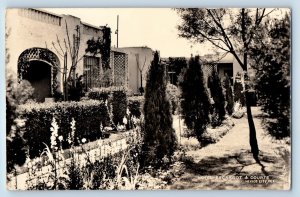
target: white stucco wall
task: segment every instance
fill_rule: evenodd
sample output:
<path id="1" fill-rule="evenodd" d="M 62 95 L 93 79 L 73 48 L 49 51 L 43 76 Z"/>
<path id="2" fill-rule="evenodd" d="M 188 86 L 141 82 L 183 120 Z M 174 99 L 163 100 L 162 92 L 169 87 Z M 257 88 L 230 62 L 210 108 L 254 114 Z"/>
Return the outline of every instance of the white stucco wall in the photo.
<path id="1" fill-rule="evenodd" d="M 128 84 L 129 82 L 129 87 L 134 93 L 138 93 L 141 85 L 141 81 L 140 72 L 138 68 L 138 62 L 137 64 L 136 54 L 138 54 L 139 63 L 140 67 L 142 67 L 145 61 L 145 65 L 142 73 L 143 80 L 142 84 L 145 89 L 147 77 L 147 73 L 149 69 L 151 63 L 153 59 L 153 51 L 151 48 L 145 47 L 122 47 L 124 48 L 120 48 L 114 49 L 125 53 L 128 54 L 128 67 L 129 77 Z"/>
<path id="2" fill-rule="evenodd" d="M 37 9 L 7 9 L 6 14 L 6 32 L 8 32 L 8 36 L 6 40 L 6 46 L 9 57 L 9 61 L 5 67 L 16 74 L 18 73 L 17 66 L 20 54 L 27 49 L 34 48 L 46 48 L 56 54 L 59 59 L 61 69 L 63 69 L 63 65 L 64 63 L 61 51 L 57 41 L 57 36 L 61 44 L 63 50 L 66 51 L 64 40 L 68 43 L 66 28 L 66 23 L 67 23 L 71 44 L 72 46 L 73 34 L 76 34 L 75 27 L 79 25 L 81 34 L 81 38 L 78 57 L 79 58 L 85 54 L 85 50 L 87 46 L 86 42 L 93 37 L 102 37 L 103 35 L 101 28 L 96 27 L 83 23 L 79 18 L 68 15 L 62 15 L 60 16 Z M 83 74 L 83 58 L 78 64 L 76 72 L 80 75 Z M 61 92 L 62 90 L 62 75 L 58 72 L 58 76 Z M 69 70 L 71 64 L 71 57 L 68 52 L 68 61 L 67 65 Z M 55 43 L 56 49 L 54 48 L 52 43 Z"/>

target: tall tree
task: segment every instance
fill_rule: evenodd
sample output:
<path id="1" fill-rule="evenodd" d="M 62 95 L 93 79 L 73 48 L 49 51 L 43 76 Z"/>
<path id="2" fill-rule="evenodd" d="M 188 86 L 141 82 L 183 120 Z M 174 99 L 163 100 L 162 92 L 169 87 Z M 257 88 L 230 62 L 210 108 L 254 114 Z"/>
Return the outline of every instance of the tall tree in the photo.
<path id="1" fill-rule="evenodd" d="M 209 86 L 210 94 L 211 96 L 214 101 L 213 108 L 213 115 L 212 126 L 220 126 L 225 117 L 226 112 L 225 111 L 225 98 L 223 92 L 223 90 L 220 78 L 219 77 L 216 68 L 214 68 L 209 79 L 208 88 Z"/>
<path id="2" fill-rule="evenodd" d="M 152 61 L 148 75 L 146 86 L 145 96 L 144 110 L 145 122 L 145 126 L 143 134 L 143 141 L 141 163 L 144 166 L 148 166 L 150 165 L 159 168 L 165 163 L 164 159 L 170 160 L 175 150 L 177 143 L 177 141 L 174 129 L 172 127 L 172 119 L 170 102 L 167 98 L 166 91 L 167 81 L 167 77 L 165 65 L 161 65 L 159 62 L 159 56 L 158 52 L 155 52 L 153 61 Z"/>
<path id="3" fill-rule="evenodd" d="M 219 50 L 232 54 L 243 70 L 245 75 L 247 75 L 248 68 L 249 50 L 255 36 L 264 19 L 274 11 L 260 8 L 254 9 L 247 9 L 243 8 L 239 9 L 206 9 L 202 8 L 198 9 L 194 8 L 183 8 L 177 9 L 177 13 L 181 16 L 182 22 L 178 27 L 180 34 L 180 36 L 194 41 L 195 42 L 202 43 L 206 42 L 217 48 Z M 250 96 L 246 88 L 245 94 L 246 100 L 247 115 L 249 128 L 250 146 L 253 157 L 259 164 L 260 162 L 258 157 L 259 151 L 256 134 L 256 131 L 252 115 L 249 99 Z"/>
<path id="4" fill-rule="evenodd" d="M 290 26 L 290 17 L 288 13 L 282 19 L 267 23 L 265 28 L 262 30 L 266 36 L 265 38 L 260 38 L 255 40 L 256 42 L 251 51 L 253 58 L 253 67 L 256 72 L 256 82 L 255 87 L 259 96 L 259 101 L 262 107 L 262 109 L 267 115 L 266 120 L 268 132 L 274 137 L 278 139 L 290 136 L 290 60 L 291 56 L 290 33 L 291 35 Z"/>
<path id="5" fill-rule="evenodd" d="M 182 99 L 181 103 L 182 113 L 184 116 L 185 122 L 188 128 L 193 131 L 193 133 L 197 138 L 200 143 L 202 139 L 202 134 L 205 132 L 206 128 L 209 123 L 209 115 L 210 103 L 208 95 L 206 88 L 204 84 L 203 74 L 200 62 L 199 56 L 194 57 L 191 57 L 189 61 L 188 67 L 183 74 L 183 76 L 179 84 L 181 88 L 182 92 Z"/>
<path id="6" fill-rule="evenodd" d="M 225 78 L 223 80 L 223 86 L 225 90 L 225 97 L 226 103 L 226 107 L 225 107 L 228 114 L 228 115 L 232 115 L 233 111 L 234 102 L 233 101 L 233 93 L 232 88 L 231 81 L 228 75 L 225 75 Z"/>

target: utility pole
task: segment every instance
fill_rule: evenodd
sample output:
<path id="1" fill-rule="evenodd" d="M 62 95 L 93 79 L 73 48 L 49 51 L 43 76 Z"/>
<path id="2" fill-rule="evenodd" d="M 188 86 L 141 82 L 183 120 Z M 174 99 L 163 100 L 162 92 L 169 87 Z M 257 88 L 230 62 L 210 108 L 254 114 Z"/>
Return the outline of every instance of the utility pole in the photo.
<path id="1" fill-rule="evenodd" d="M 118 43 L 119 29 L 119 15 L 117 15 L 117 29 L 115 33 L 116 35 L 117 33 L 117 49 L 118 47 Z"/>

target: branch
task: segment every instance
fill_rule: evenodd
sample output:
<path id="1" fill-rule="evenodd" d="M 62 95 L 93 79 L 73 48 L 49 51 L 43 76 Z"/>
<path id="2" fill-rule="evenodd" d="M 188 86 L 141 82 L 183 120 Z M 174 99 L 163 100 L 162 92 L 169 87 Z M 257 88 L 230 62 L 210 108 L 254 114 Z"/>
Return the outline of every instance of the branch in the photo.
<path id="1" fill-rule="evenodd" d="M 59 55 L 63 58 L 64 57 L 57 49 L 54 42 L 52 42 L 52 44 L 58 55 Z"/>
<path id="2" fill-rule="evenodd" d="M 209 14 L 212 18 L 214 22 L 220 29 L 222 33 L 223 39 L 224 37 L 224 41 L 223 41 L 227 47 L 228 47 L 229 51 L 234 49 L 232 44 L 223 27 L 220 22 L 217 21 L 214 16 L 210 9 L 205 9 L 207 10 Z"/>
<path id="3" fill-rule="evenodd" d="M 73 52 L 72 52 L 70 40 L 68 28 L 66 20 L 65 21 L 66 27 L 66 31 L 67 35 L 69 48 L 70 56 L 73 57 L 73 53 L 72 55 Z"/>
<path id="4" fill-rule="evenodd" d="M 146 61 L 146 57 L 145 55 L 144 65 L 143 63 L 142 72 L 144 69 L 144 68 Z"/>
<path id="5" fill-rule="evenodd" d="M 57 42 L 63 54 L 65 53 L 65 50 L 64 52 L 61 46 L 60 41 L 57 34 L 56 33 L 57 41 Z"/>

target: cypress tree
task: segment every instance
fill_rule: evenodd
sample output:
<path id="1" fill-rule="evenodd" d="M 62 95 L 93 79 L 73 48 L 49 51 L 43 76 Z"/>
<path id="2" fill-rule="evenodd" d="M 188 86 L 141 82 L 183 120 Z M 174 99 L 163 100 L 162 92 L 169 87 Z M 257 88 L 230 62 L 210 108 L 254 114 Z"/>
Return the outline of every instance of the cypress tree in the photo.
<path id="1" fill-rule="evenodd" d="M 245 94 L 243 92 L 244 90 L 243 85 L 241 81 L 241 74 L 239 73 L 237 73 L 235 78 L 234 85 L 234 102 L 238 102 L 243 106 L 245 106 Z"/>
<path id="2" fill-rule="evenodd" d="M 144 111 L 145 119 L 145 125 L 143 135 L 142 155 L 141 160 L 141 165 L 146 166 L 150 165 L 156 168 L 158 168 L 165 164 L 169 162 L 176 148 L 177 142 L 175 132 L 172 126 L 172 119 L 170 102 L 168 101 L 166 93 L 167 80 L 167 76 L 165 66 L 159 63 L 159 56 L 158 52 L 155 52 L 153 60 L 151 64 L 147 79 L 145 95 Z"/>
<path id="3" fill-rule="evenodd" d="M 207 126 L 209 123 L 209 114 L 210 104 L 206 88 L 204 84 L 202 67 L 201 69 L 199 56 L 191 57 L 189 61 L 188 68 L 184 72 L 182 76 L 181 80 L 179 84 L 182 90 L 182 102 L 181 100 L 182 113 L 184 116 L 185 122 L 187 126 L 193 133 L 201 143 L 202 135 L 205 131 Z"/>
<path id="4" fill-rule="evenodd" d="M 233 111 L 234 102 L 233 99 L 233 94 L 232 90 L 231 83 L 230 79 L 228 75 L 225 75 L 225 77 L 223 81 L 223 86 L 225 90 L 225 97 L 226 103 L 226 107 L 225 107 L 228 114 L 228 115 L 232 115 Z"/>
<path id="5" fill-rule="evenodd" d="M 214 101 L 213 107 L 212 126 L 217 126 L 221 125 L 221 124 L 224 119 L 226 113 L 225 110 L 225 99 L 222 88 L 221 81 L 215 68 L 214 68 L 211 74 L 209 82 L 210 82 L 208 85 L 210 90 L 211 96 Z"/>

